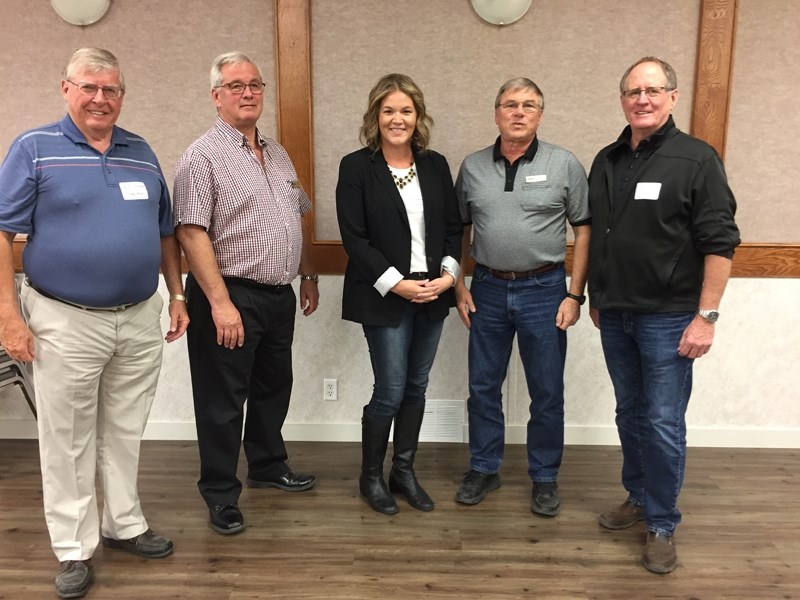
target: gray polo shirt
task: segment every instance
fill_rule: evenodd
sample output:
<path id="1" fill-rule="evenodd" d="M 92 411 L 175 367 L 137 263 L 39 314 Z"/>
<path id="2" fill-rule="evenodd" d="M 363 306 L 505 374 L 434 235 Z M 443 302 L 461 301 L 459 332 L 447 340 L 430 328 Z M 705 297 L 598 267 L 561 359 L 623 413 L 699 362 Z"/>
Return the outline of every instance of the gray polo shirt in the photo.
<path id="1" fill-rule="evenodd" d="M 506 184 L 505 160 L 494 161 L 494 146 L 490 146 L 466 157 L 462 163 L 456 183 L 456 189 L 462 221 L 473 226 L 472 256 L 476 262 L 494 269 L 509 271 L 523 271 L 535 269 L 548 263 L 564 262 L 566 251 L 566 224 L 581 225 L 590 223 L 587 179 L 583 167 L 572 153 L 560 147 L 540 141 L 532 161 L 521 157 L 517 170 L 512 191 L 504 191 Z"/>

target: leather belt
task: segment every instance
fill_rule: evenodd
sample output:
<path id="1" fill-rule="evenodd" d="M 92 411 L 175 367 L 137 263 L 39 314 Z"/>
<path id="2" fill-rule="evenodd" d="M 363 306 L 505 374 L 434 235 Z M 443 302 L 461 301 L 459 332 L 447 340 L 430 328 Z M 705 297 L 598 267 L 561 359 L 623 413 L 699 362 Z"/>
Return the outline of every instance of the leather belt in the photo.
<path id="1" fill-rule="evenodd" d="M 561 266 L 564 263 L 549 263 L 532 270 L 519 272 L 513 271 L 505 271 L 492 269 L 483 265 L 477 264 L 493 277 L 504 280 L 513 280 L 526 278 L 530 277 L 553 270 Z"/>
<path id="2" fill-rule="evenodd" d="M 403 277 L 406 280 L 414 280 L 418 281 L 427 280 L 429 277 L 427 272 L 412 272 Z"/>
<path id="3" fill-rule="evenodd" d="M 290 289 L 291 289 L 291 284 L 276 285 L 270 284 L 264 284 L 248 278 L 225 276 L 222 278 L 227 283 L 233 284 L 278 294 Z"/>
<path id="4" fill-rule="evenodd" d="M 34 285 L 27 277 L 24 282 L 38 293 L 46 298 L 59 302 L 72 307 L 91 312 L 118 312 L 123 311 L 140 303 L 129 303 L 108 307 L 94 307 L 72 302 L 62 299 L 47 292 Z"/>

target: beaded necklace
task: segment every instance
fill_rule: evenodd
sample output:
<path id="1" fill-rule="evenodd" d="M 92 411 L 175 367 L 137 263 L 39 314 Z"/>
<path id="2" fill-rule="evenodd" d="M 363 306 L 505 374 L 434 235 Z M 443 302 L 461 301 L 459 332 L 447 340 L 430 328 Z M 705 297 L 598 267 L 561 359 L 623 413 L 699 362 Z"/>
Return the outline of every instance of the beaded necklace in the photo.
<path id="1" fill-rule="evenodd" d="M 398 177 L 390 168 L 390 174 L 391 172 L 395 185 L 401 190 L 413 180 L 416 175 L 413 163 L 410 168 L 408 173 L 402 177 Z"/>

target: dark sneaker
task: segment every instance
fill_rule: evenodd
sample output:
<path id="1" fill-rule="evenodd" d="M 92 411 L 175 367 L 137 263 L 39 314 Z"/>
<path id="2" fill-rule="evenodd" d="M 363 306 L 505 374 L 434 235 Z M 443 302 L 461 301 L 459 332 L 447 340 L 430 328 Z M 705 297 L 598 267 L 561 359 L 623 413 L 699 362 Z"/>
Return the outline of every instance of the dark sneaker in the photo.
<path id="1" fill-rule="evenodd" d="M 485 498 L 488 492 L 498 489 L 501 485 L 500 479 L 498 473 L 483 473 L 473 470 L 469 470 L 465 475 L 463 480 L 456 493 L 455 500 L 460 503 L 472 505 L 477 504 Z"/>
<path id="2" fill-rule="evenodd" d="M 643 520 L 642 512 L 642 508 L 626 500 L 624 503 L 617 507 L 600 515 L 598 520 L 600 525 L 608 529 L 615 530 L 629 528 L 639 521 Z"/>
<path id="3" fill-rule="evenodd" d="M 92 568 L 88 560 L 79 560 L 75 561 L 64 561 L 60 563 L 60 571 L 55 580 L 55 586 L 58 597 L 66 599 L 83 597 L 87 593 L 93 578 L 92 572 Z"/>
<path id="4" fill-rule="evenodd" d="M 659 574 L 666 574 L 672 572 L 677 566 L 677 554 L 674 545 L 672 536 L 649 531 L 642 559 L 643 566 L 649 571 Z"/>
<path id="5" fill-rule="evenodd" d="M 145 558 L 163 558 L 173 553 L 174 546 L 171 540 L 148 529 L 143 533 L 127 540 L 119 540 L 111 538 L 102 537 L 102 542 L 105 547 L 116 549 L 120 549 Z"/>
<path id="6" fill-rule="evenodd" d="M 550 517 L 558 515 L 560 511 L 560 502 L 557 490 L 557 483 L 553 481 L 551 482 L 533 482 L 531 504 L 530 506 L 533 513 Z"/>

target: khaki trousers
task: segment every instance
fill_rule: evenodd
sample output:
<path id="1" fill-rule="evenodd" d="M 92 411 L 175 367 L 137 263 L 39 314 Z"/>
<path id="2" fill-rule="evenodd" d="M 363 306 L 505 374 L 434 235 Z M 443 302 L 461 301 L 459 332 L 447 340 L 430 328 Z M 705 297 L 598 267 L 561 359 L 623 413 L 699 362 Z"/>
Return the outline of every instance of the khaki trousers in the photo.
<path id="1" fill-rule="evenodd" d="M 160 317 L 163 301 L 157 293 L 149 299 L 122 311 L 85 311 L 45 297 L 24 284 L 21 293 L 23 311 L 35 338 L 34 385 L 36 397 L 44 510 L 53 550 L 59 561 L 89 559 L 99 543 L 99 535 L 117 539 L 129 539 L 148 530 L 138 497 L 137 482 L 140 444 L 154 396 L 161 364 L 163 344 Z M 95 484 L 96 468 L 100 474 L 104 502 L 102 530 L 99 521 Z"/>

